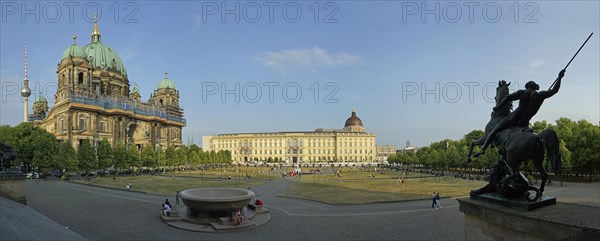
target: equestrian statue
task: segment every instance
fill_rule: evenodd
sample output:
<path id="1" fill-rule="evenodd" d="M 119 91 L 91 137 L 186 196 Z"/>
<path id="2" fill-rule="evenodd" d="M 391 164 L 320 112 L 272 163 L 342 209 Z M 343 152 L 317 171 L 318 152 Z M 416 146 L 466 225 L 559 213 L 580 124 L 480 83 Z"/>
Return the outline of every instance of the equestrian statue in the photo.
<path id="1" fill-rule="evenodd" d="M 565 75 L 566 69 L 590 38 L 592 33 L 586 40 L 565 67 L 558 74 L 557 78 L 548 90 L 539 91 L 539 85 L 533 81 L 526 82 L 525 89 L 509 94 L 509 88 L 510 84 L 503 80 L 498 82 L 496 90 L 496 104 L 493 108 L 490 120 L 485 128 L 484 136 L 471 142 L 466 162 L 470 161 L 474 146 L 482 146 L 481 150 L 473 156 L 476 158 L 483 155 L 488 147 L 493 144 L 499 151 L 499 162 L 491 168 L 487 186 L 471 191 L 470 195 L 475 196 L 485 193 L 496 192 L 507 198 L 525 196 L 529 202 L 540 201 L 549 175 L 543 166 L 543 159 L 547 156 L 554 173 L 560 173 L 561 159 L 559 151 L 559 140 L 555 131 L 549 127 L 538 134 L 529 128 L 529 122 L 540 109 L 544 101 L 558 93 L 562 80 Z M 542 181 L 539 189 L 530 185 L 527 179 L 519 171 L 519 164 L 531 160 L 541 176 Z M 512 111 L 512 101 L 519 101 L 517 108 Z M 529 191 L 535 191 L 536 195 L 531 197 Z"/>

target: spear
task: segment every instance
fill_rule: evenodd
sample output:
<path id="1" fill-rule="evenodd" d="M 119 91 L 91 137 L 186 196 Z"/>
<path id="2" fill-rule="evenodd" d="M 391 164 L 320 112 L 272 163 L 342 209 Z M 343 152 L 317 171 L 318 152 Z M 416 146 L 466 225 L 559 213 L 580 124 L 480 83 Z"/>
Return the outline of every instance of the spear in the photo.
<path id="1" fill-rule="evenodd" d="M 573 57 L 570 60 L 564 68 L 565 71 L 567 68 L 577 55 L 584 46 L 586 44 L 593 34 L 593 31 L 588 37 L 577 51 Z M 557 78 L 550 87 L 549 89 L 553 89 L 552 88 L 556 83 L 558 80 Z"/>

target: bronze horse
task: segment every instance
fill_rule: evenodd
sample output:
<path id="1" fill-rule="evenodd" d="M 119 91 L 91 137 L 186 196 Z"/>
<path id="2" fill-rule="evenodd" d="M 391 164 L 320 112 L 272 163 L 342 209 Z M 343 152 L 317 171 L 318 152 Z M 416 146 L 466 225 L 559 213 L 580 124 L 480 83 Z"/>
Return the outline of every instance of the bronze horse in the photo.
<path id="1" fill-rule="evenodd" d="M 542 196 L 547 179 L 548 173 L 542 165 L 545 153 L 547 154 L 554 172 L 559 172 L 561 163 L 559 151 L 559 141 L 556 132 L 549 128 L 538 134 L 527 128 L 517 127 L 511 127 L 499 132 L 497 136 L 493 142 L 494 146 L 498 147 L 501 158 L 508 165 L 511 176 L 521 175 L 519 172 L 519 164 L 531 159 L 542 178 L 542 182 L 535 198 L 528 200 L 531 201 L 537 200 Z M 473 149 L 475 145 L 482 145 L 488 133 L 504 118 L 510 114 L 511 103 L 507 103 L 492 112 L 491 118 L 486 127 L 484 136 L 472 142 L 469 149 L 467 161 L 470 161 Z M 508 86 L 511 84 L 504 81 L 500 81 L 496 90 L 496 103 L 498 104 L 509 92 Z M 481 193 L 497 191 L 499 185 L 498 180 L 490 178 L 490 185 L 475 191 L 472 194 L 476 195 Z"/>

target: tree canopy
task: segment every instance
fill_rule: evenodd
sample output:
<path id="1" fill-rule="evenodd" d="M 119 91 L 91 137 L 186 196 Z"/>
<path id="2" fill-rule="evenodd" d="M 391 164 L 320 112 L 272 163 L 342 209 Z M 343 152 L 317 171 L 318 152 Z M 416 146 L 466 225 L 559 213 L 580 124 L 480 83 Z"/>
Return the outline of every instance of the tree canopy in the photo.
<path id="1" fill-rule="evenodd" d="M 547 128 L 551 128 L 556 131 L 559 137 L 560 141 L 559 147 L 561 155 L 563 171 L 571 171 L 579 173 L 589 173 L 600 168 L 600 127 L 592 124 L 585 120 L 575 121 L 563 117 L 557 120 L 555 125 L 546 121 L 536 121 L 529 126 L 538 133 Z M 499 158 L 496 150 L 487 151 L 485 155 L 467 163 L 466 160 L 468 148 L 470 143 L 484 135 L 483 130 L 474 130 L 464 135 L 463 139 L 457 140 L 449 140 L 447 139 L 431 143 L 429 146 L 419 148 L 416 154 L 410 152 L 406 153 L 402 153 L 389 157 L 388 161 L 391 163 L 401 163 L 405 165 L 422 165 L 429 168 L 463 167 L 483 169 L 491 167 Z M 473 153 L 476 153 L 480 149 L 476 147 Z M 526 166 L 525 170 L 531 168 L 531 166 Z M 547 162 L 543 166 L 548 166 Z"/>

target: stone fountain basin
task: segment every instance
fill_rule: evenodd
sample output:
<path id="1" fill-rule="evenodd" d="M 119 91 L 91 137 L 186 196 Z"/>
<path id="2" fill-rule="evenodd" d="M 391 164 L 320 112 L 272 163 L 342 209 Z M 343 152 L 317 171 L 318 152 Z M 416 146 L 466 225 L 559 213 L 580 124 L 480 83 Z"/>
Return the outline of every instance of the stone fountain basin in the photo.
<path id="1" fill-rule="evenodd" d="M 179 195 L 185 205 L 193 209 L 200 211 L 222 211 L 239 209 L 244 207 L 249 204 L 250 200 L 255 197 L 255 193 L 249 190 L 236 188 L 198 188 L 194 189 L 188 189 L 180 192 Z"/>

